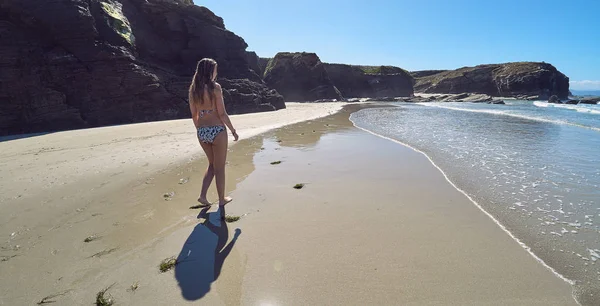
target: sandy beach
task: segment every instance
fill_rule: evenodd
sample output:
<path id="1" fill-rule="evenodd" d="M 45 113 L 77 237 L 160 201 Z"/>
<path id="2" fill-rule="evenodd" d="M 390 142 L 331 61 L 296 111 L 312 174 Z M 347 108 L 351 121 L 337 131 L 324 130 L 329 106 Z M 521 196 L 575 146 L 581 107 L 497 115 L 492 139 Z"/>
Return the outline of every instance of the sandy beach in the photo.
<path id="1" fill-rule="evenodd" d="M 576 305 L 570 285 L 542 265 L 447 181 L 423 154 L 355 128 L 348 119 L 351 112 L 364 105 L 343 108 L 341 103 L 307 104 L 288 103 L 288 108 L 277 112 L 231 116 L 242 139 L 229 149 L 227 187 L 234 199 L 227 207 L 227 214 L 242 217 L 235 223 L 221 223 L 215 206 L 207 210 L 190 209 L 196 202 L 206 162 L 195 137 L 191 119 L 63 132 L 0 142 L 0 259 L 0 305 L 28 305 L 44 301 L 55 301 L 57 305 L 92 305 L 98 292 L 106 288 L 117 305 L 352 305 L 364 304 L 391 305 Z M 159 262 L 172 256 L 180 262 L 170 271 L 159 273 Z M 213 186 L 208 199 L 216 199 Z M 301 182 L 303 189 L 291 188 Z"/>

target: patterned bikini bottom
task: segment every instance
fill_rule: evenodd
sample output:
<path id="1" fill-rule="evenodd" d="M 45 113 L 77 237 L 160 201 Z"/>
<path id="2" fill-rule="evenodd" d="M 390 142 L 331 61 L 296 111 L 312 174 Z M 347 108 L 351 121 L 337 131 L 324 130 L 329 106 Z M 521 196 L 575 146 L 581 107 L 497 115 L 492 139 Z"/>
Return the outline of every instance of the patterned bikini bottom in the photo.
<path id="1" fill-rule="evenodd" d="M 201 127 L 197 129 L 197 135 L 199 140 L 204 143 L 208 143 L 212 144 L 217 135 L 221 132 L 225 130 L 225 126 L 208 126 L 204 127 Z"/>

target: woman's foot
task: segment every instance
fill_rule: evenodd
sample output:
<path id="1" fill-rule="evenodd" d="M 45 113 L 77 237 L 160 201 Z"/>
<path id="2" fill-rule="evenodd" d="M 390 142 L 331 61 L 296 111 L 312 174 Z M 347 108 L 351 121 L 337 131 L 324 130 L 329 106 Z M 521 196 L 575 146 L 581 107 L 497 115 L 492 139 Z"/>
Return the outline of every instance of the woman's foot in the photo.
<path id="1" fill-rule="evenodd" d="M 225 205 L 233 200 L 231 197 L 224 197 L 224 199 L 220 200 L 219 201 L 219 206 L 225 206 Z"/>
<path id="2" fill-rule="evenodd" d="M 213 204 L 209 202 L 206 198 L 200 197 L 198 199 L 199 204 L 200 203 L 204 206 L 210 206 Z"/>

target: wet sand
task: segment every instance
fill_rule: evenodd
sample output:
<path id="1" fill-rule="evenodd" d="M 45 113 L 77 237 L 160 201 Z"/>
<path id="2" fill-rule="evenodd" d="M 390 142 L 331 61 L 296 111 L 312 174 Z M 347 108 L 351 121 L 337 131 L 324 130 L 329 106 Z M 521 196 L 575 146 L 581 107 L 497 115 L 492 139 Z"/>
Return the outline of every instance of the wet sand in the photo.
<path id="1" fill-rule="evenodd" d="M 35 304 L 48 295 L 65 293 L 52 299 L 61 305 L 79 305 L 93 302 L 98 291 L 113 285 L 108 292 L 121 305 L 178 305 L 193 302 L 204 305 L 326 305 L 366 304 L 437 305 L 574 305 L 570 286 L 541 265 L 459 192 L 454 189 L 424 156 L 409 149 L 354 128 L 348 118 L 350 109 L 332 116 L 292 125 L 243 140 L 232 147 L 229 158 L 227 183 L 235 200 L 227 206 L 227 214 L 241 216 L 239 222 L 222 224 L 214 206 L 208 211 L 192 210 L 201 182 L 205 161 L 190 154 L 187 161 L 155 158 L 171 167 L 144 171 L 145 157 L 140 157 L 135 171 L 125 171 L 126 167 L 107 161 L 106 167 L 114 170 L 91 175 L 93 169 L 61 188 L 35 186 L 38 195 L 0 201 L 2 211 L 14 211 L 2 216 L 2 255 L 12 257 L 0 263 L 0 305 Z M 171 272 L 159 273 L 159 261 L 172 256 L 181 261 Z M 176 139 L 191 135 L 164 137 L 164 146 L 175 147 Z M 2 186 L 21 184 L 8 178 L 2 170 Z M 184 146 L 185 140 L 181 145 L 198 155 L 200 148 Z M 82 240 L 92 235 L 100 238 L 87 243 Z M 305 184 L 303 189 L 291 188 L 298 183 Z M 135 291 L 129 288 L 135 283 L 140 284 Z M 140 140 L 130 146 L 141 148 Z M 11 162 L 3 158 L 3 167 Z"/>

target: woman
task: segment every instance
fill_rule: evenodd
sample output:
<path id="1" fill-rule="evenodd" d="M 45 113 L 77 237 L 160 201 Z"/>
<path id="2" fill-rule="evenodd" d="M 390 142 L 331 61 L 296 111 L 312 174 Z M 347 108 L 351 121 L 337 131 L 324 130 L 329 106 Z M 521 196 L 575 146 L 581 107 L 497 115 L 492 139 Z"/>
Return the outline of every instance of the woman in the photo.
<path id="1" fill-rule="evenodd" d="M 197 137 L 208 159 L 209 164 L 204 177 L 201 191 L 198 201 L 202 204 L 208 206 L 212 204 L 207 200 L 207 192 L 214 176 L 216 179 L 216 186 L 219 199 L 219 206 L 221 207 L 232 201 L 232 197 L 225 197 L 225 166 L 228 147 L 228 138 L 225 126 L 231 131 L 235 142 L 239 138 L 233 126 L 225 109 L 221 86 L 215 81 L 217 76 L 217 63 L 213 59 L 205 58 L 198 62 L 196 71 L 189 89 L 189 103 L 192 116 L 193 122 L 197 130 Z"/>

